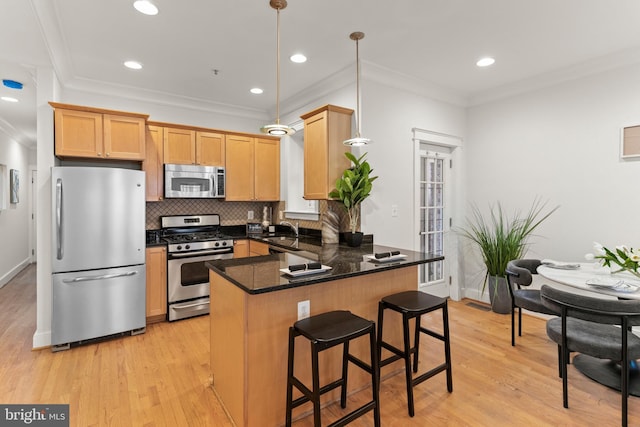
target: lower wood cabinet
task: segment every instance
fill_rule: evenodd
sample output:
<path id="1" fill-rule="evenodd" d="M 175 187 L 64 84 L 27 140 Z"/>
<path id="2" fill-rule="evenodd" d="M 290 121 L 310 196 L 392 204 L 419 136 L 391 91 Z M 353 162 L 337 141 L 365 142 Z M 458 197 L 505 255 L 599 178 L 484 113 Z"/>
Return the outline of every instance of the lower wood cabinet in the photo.
<path id="1" fill-rule="evenodd" d="M 249 240 L 245 239 L 241 239 L 237 240 L 234 240 L 234 258 L 241 258 L 250 256 L 249 253 Z"/>
<path id="2" fill-rule="evenodd" d="M 269 245 L 265 243 L 259 242 L 250 239 L 249 244 L 249 252 L 250 256 L 254 256 L 269 255 Z"/>
<path id="3" fill-rule="evenodd" d="M 166 270 L 167 260 L 166 248 L 163 246 L 146 248 L 146 316 L 147 324 L 166 320 L 167 308 L 167 274 Z"/>

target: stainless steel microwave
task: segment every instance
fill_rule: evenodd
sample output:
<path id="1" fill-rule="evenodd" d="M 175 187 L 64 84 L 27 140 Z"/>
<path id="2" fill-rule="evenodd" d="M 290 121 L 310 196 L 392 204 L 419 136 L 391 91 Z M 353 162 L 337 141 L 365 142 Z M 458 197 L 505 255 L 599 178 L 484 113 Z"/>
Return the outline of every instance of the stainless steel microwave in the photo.
<path id="1" fill-rule="evenodd" d="M 221 167 L 192 165 L 170 164 L 164 164 L 164 194 L 165 198 L 225 198 L 225 168 Z"/>

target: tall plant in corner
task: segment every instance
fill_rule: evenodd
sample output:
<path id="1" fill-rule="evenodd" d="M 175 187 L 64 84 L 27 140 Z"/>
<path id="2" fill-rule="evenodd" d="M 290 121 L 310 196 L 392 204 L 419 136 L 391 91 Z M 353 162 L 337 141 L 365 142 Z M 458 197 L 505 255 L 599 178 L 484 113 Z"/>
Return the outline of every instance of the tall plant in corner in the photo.
<path id="1" fill-rule="evenodd" d="M 367 152 L 358 158 L 349 152 L 344 152 L 345 156 L 353 163 L 352 167 L 344 171 L 341 177 L 336 180 L 335 187 L 337 187 L 328 194 L 330 198 L 340 200 L 347 212 L 349 219 L 349 229 L 352 234 L 356 233 L 359 220 L 360 204 L 370 195 L 372 188 L 372 183 L 379 177 L 370 175 L 373 170 L 365 159 Z"/>
<path id="2" fill-rule="evenodd" d="M 546 203 L 542 203 L 539 199 L 535 199 L 527 213 L 522 215 L 519 211 L 509 217 L 504 211 L 500 202 L 490 207 L 488 219 L 484 217 L 476 205 L 472 205 L 472 216 L 466 228 L 461 228 L 461 234 L 477 245 L 481 252 L 482 258 L 486 268 L 482 291 L 486 288 L 487 282 L 493 282 L 494 288 L 490 288 L 490 294 L 493 310 L 499 312 L 510 312 L 510 299 L 507 307 L 496 308 L 494 297 L 498 292 L 497 288 L 501 282 L 506 283 L 506 268 L 509 261 L 522 258 L 528 245 L 528 239 L 536 228 L 556 210 L 558 206 L 543 214 Z"/>

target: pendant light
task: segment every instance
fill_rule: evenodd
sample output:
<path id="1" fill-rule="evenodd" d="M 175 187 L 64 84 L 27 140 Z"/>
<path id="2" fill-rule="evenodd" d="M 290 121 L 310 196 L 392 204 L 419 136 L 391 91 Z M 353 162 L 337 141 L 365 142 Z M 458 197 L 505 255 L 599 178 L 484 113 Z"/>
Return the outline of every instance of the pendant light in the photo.
<path id="1" fill-rule="evenodd" d="M 369 139 L 361 136 L 361 121 L 360 104 L 361 100 L 360 87 L 360 71 L 359 48 L 359 40 L 363 39 L 365 35 L 363 32 L 352 32 L 349 37 L 356 42 L 356 90 L 357 94 L 356 105 L 356 137 L 343 141 L 343 144 L 349 146 L 359 146 L 366 145 L 373 142 Z"/>
<path id="2" fill-rule="evenodd" d="M 279 115 L 279 103 L 280 81 L 280 10 L 286 8 L 287 4 L 287 0 L 270 0 L 270 6 L 277 10 L 277 54 L 276 58 L 277 64 L 276 77 L 277 75 L 276 100 L 276 123 L 263 126 L 260 130 L 264 133 L 276 136 L 291 135 L 295 133 L 295 130 L 285 125 L 280 124 Z"/>

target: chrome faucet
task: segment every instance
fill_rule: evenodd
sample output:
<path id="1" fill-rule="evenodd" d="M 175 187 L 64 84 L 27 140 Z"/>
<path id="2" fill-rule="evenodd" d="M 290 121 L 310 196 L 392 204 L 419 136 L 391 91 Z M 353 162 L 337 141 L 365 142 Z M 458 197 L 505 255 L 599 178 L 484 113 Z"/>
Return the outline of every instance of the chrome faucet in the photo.
<path id="1" fill-rule="evenodd" d="M 300 223 L 296 222 L 296 226 L 291 223 L 287 221 L 282 221 L 281 220 L 280 225 L 284 225 L 288 226 L 292 229 L 295 234 L 296 238 L 297 237 L 299 236 L 298 225 Z"/>

